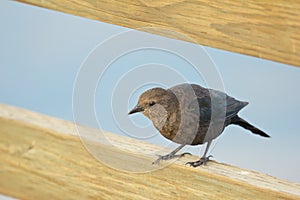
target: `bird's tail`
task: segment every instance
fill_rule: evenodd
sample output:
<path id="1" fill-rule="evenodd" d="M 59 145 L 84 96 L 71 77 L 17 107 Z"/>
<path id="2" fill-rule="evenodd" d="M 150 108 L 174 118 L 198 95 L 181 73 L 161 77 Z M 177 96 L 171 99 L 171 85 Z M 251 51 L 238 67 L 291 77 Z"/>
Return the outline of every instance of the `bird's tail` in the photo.
<path id="1" fill-rule="evenodd" d="M 251 131 L 252 133 L 257 134 L 264 137 L 271 137 L 264 132 L 252 125 L 248 123 L 248 122 L 236 115 L 236 116 L 231 119 L 232 120 L 231 123 L 237 125 L 238 125 L 246 129 Z"/>

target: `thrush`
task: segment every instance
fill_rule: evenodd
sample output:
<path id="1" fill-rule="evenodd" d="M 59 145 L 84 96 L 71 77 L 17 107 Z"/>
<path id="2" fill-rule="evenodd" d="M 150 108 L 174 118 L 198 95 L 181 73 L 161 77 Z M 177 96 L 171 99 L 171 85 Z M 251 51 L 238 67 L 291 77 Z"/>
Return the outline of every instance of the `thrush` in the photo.
<path id="1" fill-rule="evenodd" d="M 245 120 L 238 116 L 238 112 L 248 104 L 247 102 L 237 100 L 223 92 L 211 89 L 208 89 L 195 84 L 189 84 L 185 83 L 167 89 L 159 88 L 159 87 L 150 89 L 141 94 L 137 104 L 129 113 L 130 114 L 141 112 L 152 121 L 157 130 L 166 138 L 181 145 L 167 155 L 160 156 L 152 164 L 156 164 L 163 160 L 181 157 L 190 153 L 184 153 L 177 155 L 176 153 L 186 145 L 199 145 L 207 143 L 204 154 L 198 161 L 185 163 L 191 166 L 196 167 L 206 163 L 212 156 L 206 156 L 212 141 L 216 138 L 223 132 L 225 127 L 232 124 L 234 125 L 238 125 L 254 133 L 263 137 L 270 137 L 266 133 L 252 125 Z"/>

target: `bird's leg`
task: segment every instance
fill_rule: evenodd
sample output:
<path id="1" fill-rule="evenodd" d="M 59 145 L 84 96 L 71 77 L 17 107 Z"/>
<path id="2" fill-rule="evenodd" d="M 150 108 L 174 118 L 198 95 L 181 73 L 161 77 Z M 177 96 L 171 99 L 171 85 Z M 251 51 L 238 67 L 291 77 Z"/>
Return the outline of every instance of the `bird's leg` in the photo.
<path id="1" fill-rule="evenodd" d="M 187 162 L 186 165 L 191 165 L 189 166 L 197 167 L 204 164 L 205 166 L 206 164 L 209 160 L 210 157 L 214 157 L 211 155 L 210 155 L 206 157 L 206 155 L 210 146 L 212 141 L 209 141 L 207 144 L 205 151 L 203 155 L 200 159 L 200 160 L 193 162 Z"/>
<path id="2" fill-rule="evenodd" d="M 166 155 L 158 155 L 158 159 L 157 159 L 151 163 L 153 164 L 157 164 L 162 160 L 167 160 L 175 158 L 182 157 L 186 155 L 190 155 L 192 154 L 187 152 L 177 155 L 175 155 L 177 152 L 185 146 L 185 144 L 182 144 L 170 153 Z"/>

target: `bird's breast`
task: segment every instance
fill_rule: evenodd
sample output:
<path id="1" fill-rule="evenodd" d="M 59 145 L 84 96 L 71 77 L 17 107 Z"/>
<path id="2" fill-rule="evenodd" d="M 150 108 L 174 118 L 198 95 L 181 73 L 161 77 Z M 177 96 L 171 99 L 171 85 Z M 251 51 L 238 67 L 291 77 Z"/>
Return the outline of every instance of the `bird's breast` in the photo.
<path id="1" fill-rule="evenodd" d="M 166 109 L 162 106 L 158 104 L 154 106 L 149 109 L 148 116 L 147 116 L 153 123 L 156 128 L 160 131 L 162 131 L 164 126 L 166 125 L 168 118 L 168 113 Z"/>

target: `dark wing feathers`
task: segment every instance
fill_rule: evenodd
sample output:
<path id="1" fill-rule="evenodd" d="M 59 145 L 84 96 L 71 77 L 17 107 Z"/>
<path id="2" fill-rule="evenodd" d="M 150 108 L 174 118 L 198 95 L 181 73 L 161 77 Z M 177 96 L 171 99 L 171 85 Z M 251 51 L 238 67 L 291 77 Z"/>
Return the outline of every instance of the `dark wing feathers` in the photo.
<path id="1" fill-rule="evenodd" d="M 224 106 L 226 105 L 226 120 L 231 118 L 235 116 L 239 111 L 247 105 L 248 105 L 248 102 L 245 102 L 239 101 L 234 98 L 230 96 L 229 96 L 223 92 L 215 90 L 209 89 L 204 88 L 198 85 L 192 84 L 192 86 L 198 99 L 198 103 L 200 107 L 200 110 L 201 114 L 206 115 L 205 119 L 208 120 L 209 117 L 210 119 L 211 111 L 211 97 L 213 97 L 216 104 Z M 226 102 L 224 102 L 225 100 L 226 98 Z"/>
<path id="2" fill-rule="evenodd" d="M 227 95 L 227 99 L 226 100 L 227 104 L 226 109 L 227 107 L 226 114 L 226 118 L 228 119 L 233 117 L 243 108 L 247 105 L 248 105 L 248 102 L 245 102 L 239 101 L 234 98 Z"/>
<path id="3" fill-rule="evenodd" d="M 224 106 L 226 106 L 226 109 L 225 120 L 227 120 L 235 116 L 241 109 L 247 105 L 248 105 L 248 102 L 245 102 L 239 101 L 234 98 L 229 96 L 223 92 L 211 89 L 208 89 L 195 84 L 181 84 L 168 89 L 177 95 L 181 96 L 182 99 L 182 96 L 186 91 L 191 89 L 191 86 L 197 98 L 198 103 L 200 111 L 200 120 L 203 121 L 207 121 L 211 120 L 211 111 L 212 105 L 211 107 L 212 97 L 216 109 L 219 109 L 220 111 L 224 111 Z M 194 99 L 189 99 L 190 103 L 194 105 Z"/>

